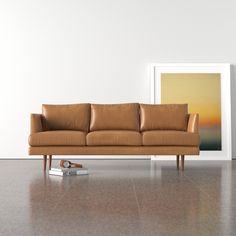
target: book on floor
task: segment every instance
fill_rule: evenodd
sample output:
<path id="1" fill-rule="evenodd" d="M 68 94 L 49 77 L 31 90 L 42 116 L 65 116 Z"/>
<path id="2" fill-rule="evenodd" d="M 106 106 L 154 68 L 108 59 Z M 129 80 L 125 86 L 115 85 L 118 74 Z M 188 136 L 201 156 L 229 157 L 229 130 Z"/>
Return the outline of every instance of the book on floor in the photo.
<path id="1" fill-rule="evenodd" d="M 88 175 L 88 169 L 86 168 L 51 168 L 51 170 L 49 170 L 49 174 L 51 175 L 64 176 L 81 175 Z"/>

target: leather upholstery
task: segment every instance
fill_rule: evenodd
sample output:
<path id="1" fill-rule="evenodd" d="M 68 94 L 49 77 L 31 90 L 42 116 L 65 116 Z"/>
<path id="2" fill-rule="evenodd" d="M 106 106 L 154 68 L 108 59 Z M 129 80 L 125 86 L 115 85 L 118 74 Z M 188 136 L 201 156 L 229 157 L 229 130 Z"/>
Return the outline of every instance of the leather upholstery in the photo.
<path id="1" fill-rule="evenodd" d="M 198 133 L 199 131 L 199 115 L 197 114 L 189 114 L 188 117 L 188 124 L 187 131 L 193 133 Z"/>
<path id="2" fill-rule="evenodd" d="M 165 131 L 155 130 L 153 131 L 146 131 L 142 133 L 142 139 L 143 145 L 163 146 L 199 146 L 200 142 L 200 138 L 198 133 L 193 133 L 182 131 L 171 131 L 167 130 Z"/>
<path id="3" fill-rule="evenodd" d="M 187 105 L 153 105 L 141 104 L 139 110 L 139 105 L 135 103 L 127 104 L 105 105 L 89 104 L 61 105 L 43 105 L 43 114 L 31 114 L 31 129 L 29 139 L 29 154 L 32 155 L 199 155 L 199 144 L 200 144 L 198 127 L 199 119 L 198 114 L 187 114 Z M 91 131 L 87 134 L 90 126 Z M 91 113 L 91 123 L 90 120 L 90 111 Z"/>
<path id="4" fill-rule="evenodd" d="M 29 147 L 29 154 L 32 155 L 89 155 L 199 155 L 199 147 L 195 146 L 45 146 L 41 147 Z"/>
<path id="5" fill-rule="evenodd" d="M 45 105 L 45 103 L 42 107 L 43 118 L 43 123 L 46 130 L 69 130 L 88 131 L 90 118 L 90 105 L 88 104 L 83 104 L 61 105 Z"/>
<path id="6" fill-rule="evenodd" d="M 168 104 L 162 105 L 164 104 L 156 105 L 144 104 L 140 104 L 140 113 L 141 131 L 152 130 L 175 130 L 186 131 L 187 127 L 187 123 L 188 115 L 187 117 L 188 108 L 187 104 Z"/>
<path id="7" fill-rule="evenodd" d="M 86 138 L 88 147 L 89 146 L 93 145 L 94 146 L 109 146 L 113 145 L 114 146 L 118 145 L 127 146 L 132 146 L 132 145 L 136 146 L 140 146 L 142 143 L 142 138 L 140 133 L 135 131 L 129 131 L 121 130 L 123 131 L 111 130 L 108 130 L 104 131 L 95 131 L 88 133 L 87 137 Z"/>
<path id="8" fill-rule="evenodd" d="M 31 114 L 30 119 L 31 120 L 30 125 L 31 125 L 30 127 L 30 131 L 31 135 L 33 133 L 41 132 L 43 131 L 42 120 L 42 115 L 40 114 Z"/>
<path id="9" fill-rule="evenodd" d="M 139 105 L 135 103 L 129 103 L 125 104 L 103 104 L 105 105 L 99 104 L 92 104 L 91 107 L 91 114 L 90 131 L 103 130 L 131 130 L 138 131 L 139 129 Z"/>
<path id="10" fill-rule="evenodd" d="M 68 131 L 63 130 L 59 131 L 48 131 L 36 133 L 31 134 L 28 141 L 30 146 L 56 146 L 60 145 L 65 146 L 71 146 L 75 145 L 78 146 L 82 146 L 86 145 L 86 134 L 85 132 L 77 131 Z"/>

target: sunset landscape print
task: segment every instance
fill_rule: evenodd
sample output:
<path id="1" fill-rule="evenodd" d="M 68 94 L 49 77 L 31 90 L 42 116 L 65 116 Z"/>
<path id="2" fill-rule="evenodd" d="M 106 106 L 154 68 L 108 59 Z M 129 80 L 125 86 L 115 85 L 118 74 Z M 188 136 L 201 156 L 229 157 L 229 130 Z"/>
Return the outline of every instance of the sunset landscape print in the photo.
<path id="1" fill-rule="evenodd" d="M 170 104 L 187 103 L 188 107 L 189 113 L 199 113 L 199 124 L 201 141 L 200 150 L 211 151 L 209 150 L 216 151 L 222 149 L 221 140 L 221 97 L 220 74 L 216 73 L 162 73 L 161 76 L 161 104 Z"/>

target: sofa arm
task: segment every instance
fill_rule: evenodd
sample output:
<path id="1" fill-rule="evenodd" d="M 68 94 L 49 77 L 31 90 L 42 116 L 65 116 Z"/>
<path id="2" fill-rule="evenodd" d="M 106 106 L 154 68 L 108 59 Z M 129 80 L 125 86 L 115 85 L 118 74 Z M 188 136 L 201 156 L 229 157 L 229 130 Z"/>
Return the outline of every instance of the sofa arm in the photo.
<path id="1" fill-rule="evenodd" d="M 31 123 L 30 126 L 30 134 L 37 133 L 37 132 L 41 132 L 43 131 L 42 120 L 42 115 L 40 114 L 31 114 L 30 123 Z"/>
<path id="2" fill-rule="evenodd" d="M 199 129 L 199 114 L 189 114 L 188 117 L 188 121 L 187 132 L 196 133 L 198 133 Z"/>

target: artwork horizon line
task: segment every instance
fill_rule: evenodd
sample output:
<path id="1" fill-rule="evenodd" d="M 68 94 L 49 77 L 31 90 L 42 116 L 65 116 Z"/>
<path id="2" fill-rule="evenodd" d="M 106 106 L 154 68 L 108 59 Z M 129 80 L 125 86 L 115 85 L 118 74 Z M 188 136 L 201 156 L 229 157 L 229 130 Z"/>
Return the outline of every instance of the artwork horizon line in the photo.
<path id="1" fill-rule="evenodd" d="M 221 127 L 220 125 L 217 125 L 213 126 L 202 126 L 199 128 L 200 140 L 200 150 L 207 150 L 211 151 L 216 150 L 222 150 L 221 137 Z"/>
<path id="2" fill-rule="evenodd" d="M 199 129 L 202 129 L 200 128 L 205 129 L 217 128 L 221 129 L 221 123 L 213 123 L 215 124 L 210 123 L 208 124 L 199 124 Z"/>

